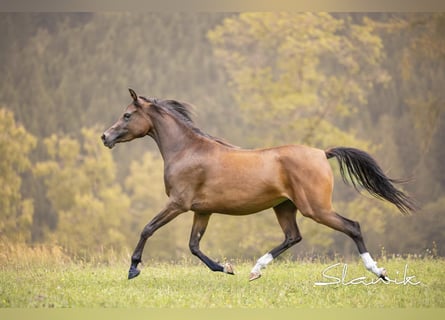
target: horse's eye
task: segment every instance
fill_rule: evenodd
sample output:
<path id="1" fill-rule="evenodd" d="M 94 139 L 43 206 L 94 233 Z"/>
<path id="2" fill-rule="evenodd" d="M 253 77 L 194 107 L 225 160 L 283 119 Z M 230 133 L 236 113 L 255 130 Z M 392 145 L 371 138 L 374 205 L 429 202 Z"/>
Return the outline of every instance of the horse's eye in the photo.
<path id="1" fill-rule="evenodd" d="M 130 113 L 125 113 L 123 117 L 124 119 L 124 120 L 128 121 L 130 119 L 131 115 Z"/>

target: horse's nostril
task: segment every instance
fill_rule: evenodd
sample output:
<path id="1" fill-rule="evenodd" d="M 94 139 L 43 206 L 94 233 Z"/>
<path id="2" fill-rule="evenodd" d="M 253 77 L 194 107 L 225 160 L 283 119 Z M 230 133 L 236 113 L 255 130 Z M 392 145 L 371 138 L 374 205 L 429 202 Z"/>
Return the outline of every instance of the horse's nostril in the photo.
<path id="1" fill-rule="evenodd" d="M 105 134 L 106 133 L 102 134 L 101 138 L 104 143 L 106 138 Z"/>

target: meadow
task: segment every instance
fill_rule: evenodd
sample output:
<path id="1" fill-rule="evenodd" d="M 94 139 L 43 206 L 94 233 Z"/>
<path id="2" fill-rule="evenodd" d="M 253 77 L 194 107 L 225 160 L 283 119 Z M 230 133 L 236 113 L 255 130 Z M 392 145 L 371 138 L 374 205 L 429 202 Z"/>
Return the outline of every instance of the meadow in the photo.
<path id="1" fill-rule="evenodd" d="M 178 262 L 166 262 L 146 261 L 140 276 L 130 281 L 126 279 L 128 266 L 126 257 L 114 256 L 94 261 L 68 258 L 57 248 L 20 249 L 3 247 L 0 256 L 0 308 L 88 308 L 92 307 L 135 308 L 342 308 L 445 308 L 445 280 L 444 273 L 445 261 L 441 258 L 421 257 L 380 257 L 379 264 L 387 269 L 391 283 L 382 283 L 366 271 L 359 260 L 345 261 L 341 258 L 292 261 L 288 259 L 278 259 L 270 264 L 260 279 L 249 283 L 248 274 L 255 261 L 234 261 L 235 276 L 210 272 L 206 267 L 191 257 Z M 316 285 L 321 283 L 330 285 Z"/>

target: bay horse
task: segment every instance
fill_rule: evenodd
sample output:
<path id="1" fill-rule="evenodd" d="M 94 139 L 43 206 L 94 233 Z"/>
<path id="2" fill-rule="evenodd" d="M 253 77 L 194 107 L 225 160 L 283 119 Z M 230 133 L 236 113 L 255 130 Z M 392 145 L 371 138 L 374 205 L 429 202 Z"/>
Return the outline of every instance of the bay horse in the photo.
<path id="1" fill-rule="evenodd" d="M 249 276 L 250 281 L 260 278 L 262 269 L 279 255 L 302 239 L 296 220 L 297 209 L 304 216 L 348 235 L 355 243 L 366 269 L 383 279 L 388 280 L 386 270 L 378 267 L 366 248 L 358 222 L 345 218 L 333 210 L 331 201 L 333 189 L 333 175 L 328 159 L 337 158 L 343 180 L 349 179 L 359 192 L 362 187 L 376 197 L 391 202 L 403 213 L 415 210 L 414 202 L 405 194 L 393 185 L 402 181 L 388 178 L 373 158 L 366 152 L 351 147 L 339 147 L 323 150 L 301 145 L 288 145 L 264 149 L 248 150 L 240 148 L 203 132 L 194 125 L 190 115 L 190 105 L 182 102 L 138 96 L 133 90 L 129 89 L 132 100 L 116 123 L 104 132 L 101 138 L 105 146 L 111 149 L 118 143 L 126 142 L 149 135 L 156 142 L 164 162 L 164 183 L 168 200 L 165 206 L 143 229 L 131 259 L 128 280 L 140 275 L 138 267 L 147 240 L 160 228 L 184 212 L 193 211 L 194 215 L 189 245 L 192 254 L 197 256 L 210 270 L 233 274 L 233 267 L 228 263 L 223 265 L 211 259 L 202 252 L 199 245 L 212 214 L 245 215 L 256 213 L 269 208 L 273 209 L 284 234 L 283 242 L 258 259 Z"/>

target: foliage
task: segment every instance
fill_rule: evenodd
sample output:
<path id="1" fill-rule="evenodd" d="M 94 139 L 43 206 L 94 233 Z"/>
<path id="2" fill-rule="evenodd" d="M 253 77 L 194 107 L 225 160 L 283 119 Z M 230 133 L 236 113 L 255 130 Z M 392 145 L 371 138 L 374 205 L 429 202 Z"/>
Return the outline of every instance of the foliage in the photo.
<path id="1" fill-rule="evenodd" d="M 382 56 L 382 43 L 369 23 L 354 24 L 349 20 L 336 19 L 327 13 L 280 13 L 244 13 L 229 19 L 208 34 L 215 47 L 216 57 L 220 60 L 230 76 L 236 99 L 241 108 L 248 111 L 249 121 L 262 123 L 263 127 L 279 127 L 281 130 L 271 130 L 268 143 L 298 142 L 323 147 L 339 144 L 360 145 L 352 133 L 338 127 L 338 120 L 350 116 L 365 106 L 368 94 L 374 84 L 388 81 L 387 73 L 379 66 Z"/>
<path id="2" fill-rule="evenodd" d="M 0 108 L 0 187 L 0 239 L 6 238 L 15 241 L 24 241 L 29 242 L 31 239 L 31 229 L 33 217 L 33 203 L 32 199 L 24 198 L 21 193 L 22 173 L 30 168 L 29 154 L 36 144 L 36 138 L 29 133 L 23 126 L 16 123 L 12 112 L 4 108 Z"/>
<path id="3" fill-rule="evenodd" d="M 445 82 L 445 74 L 441 71 L 445 68 L 444 49 L 444 28 L 445 16 L 442 12 L 431 14 L 408 14 L 391 16 L 389 20 L 378 20 L 373 22 L 383 40 L 387 53 L 384 66 L 390 73 L 393 80 L 384 88 L 378 88 L 371 102 L 373 109 L 369 109 L 369 123 L 364 122 L 364 130 L 369 133 L 371 139 L 382 145 L 377 154 L 383 165 L 388 168 L 393 176 L 406 177 L 411 179 L 403 188 L 414 194 L 423 209 L 409 217 L 389 216 L 385 225 L 384 240 L 389 251 L 406 251 L 409 246 L 419 252 L 436 245 L 439 253 L 443 255 L 445 237 L 436 230 L 442 227 L 436 205 L 441 202 L 445 188 L 445 181 L 442 172 L 444 152 L 443 143 L 445 136 L 445 95 L 442 89 Z"/>
<path id="4" fill-rule="evenodd" d="M 51 237 L 54 242 L 63 246 L 73 253 L 83 254 L 87 251 L 122 247 L 125 237 L 125 229 L 121 228 L 129 208 L 129 200 L 115 180 L 115 166 L 111 154 L 105 150 L 98 139 L 99 131 L 92 129 L 82 129 L 82 142 L 71 138 L 54 135 L 43 140 L 48 154 L 48 160 L 37 163 L 34 169 L 35 175 L 43 177 L 47 190 L 47 196 L 54 208 L 58 213 L 58 225 Z"/>

